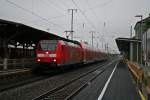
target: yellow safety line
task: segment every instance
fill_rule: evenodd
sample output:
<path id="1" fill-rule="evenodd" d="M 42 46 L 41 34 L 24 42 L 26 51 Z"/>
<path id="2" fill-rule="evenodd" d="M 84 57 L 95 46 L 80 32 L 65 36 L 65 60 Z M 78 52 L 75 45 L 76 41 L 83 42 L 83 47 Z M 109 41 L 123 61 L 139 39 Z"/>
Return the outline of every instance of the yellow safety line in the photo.
<path id="1" fill-rule="evenodd" d="M 145 97 L 141 91 L 139 89 L 139 94 L 141 98 L 141 100 L 146 100 Z"/>
<path id="2" fill-rule="evenodd" d="M 146 100 L 145 96 L 143 94 L 139 89 L 138 92 L 141 98 L 141 100 Z M 128 63 L 128 67 L 130 70 L 131 71 L 130 67 L 131 67 Z M 132 71 L 132 73 L 133 73 L 133 72 Z"/>

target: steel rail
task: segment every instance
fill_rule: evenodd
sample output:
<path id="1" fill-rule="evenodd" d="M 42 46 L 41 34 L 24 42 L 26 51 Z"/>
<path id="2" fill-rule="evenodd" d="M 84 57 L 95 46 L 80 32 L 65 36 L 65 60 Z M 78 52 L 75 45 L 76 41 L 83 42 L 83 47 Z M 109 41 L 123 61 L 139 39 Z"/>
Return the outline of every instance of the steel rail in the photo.
<path id="1" fill-rule="evenodd" d="M 49 91 L 48 91 L 34 98 L 34 99 L 31 100 L 39 100 L 42 99 L 46 97 L 49 95 L 58 91 L 73 83 L 76 81 L 99 69 L 102 69 L 102 71 L 100 73 L 102 73 L 104 70 L 106 70 L 106 68 L 108 68 L 109 65 L 110 65 L 115 62 L 115 60 L 114 61 L 109 62 L 110 63 L 106 62 L 100 66 L 79 76 L 80 76 L 74 79 L 72 79 L 72 80 L 60 86 L 59 86 Z M 70 98 L 71 97 L 71 95 L 66 98 Z M 108 66 L 106 68 L 103 67 Z M 76 91 L 79 91 L 80 89 Z M 107 65 L 105 64 L 108 63 Z M 104 68 L 104 69 L 103 69 Z M 96 77 L 95 77 L 96 78 Z M 82 88 L 81 88 L 82 89 Z M 66 99 L 67 100 L 67 99 Z"/>
<path id="2" fill-rule="evenodd" d="M 104 72 L 105 72 L 106 69 L 109 68 L 109 67 L 112 63 L 113 64 L 112 62 L 110 65 L 106 65 L 108 66 L 105 68 L 95 76 L 87 81 L 87 82 L 82 85 L 75 91 L 66 97 L 65 100 L 71 100 L 71 98 L 72 98 L 77 94 L 85 87 L 90 83 L 92 83 L 93 79 L 94 80 L 100 75 Z"/>

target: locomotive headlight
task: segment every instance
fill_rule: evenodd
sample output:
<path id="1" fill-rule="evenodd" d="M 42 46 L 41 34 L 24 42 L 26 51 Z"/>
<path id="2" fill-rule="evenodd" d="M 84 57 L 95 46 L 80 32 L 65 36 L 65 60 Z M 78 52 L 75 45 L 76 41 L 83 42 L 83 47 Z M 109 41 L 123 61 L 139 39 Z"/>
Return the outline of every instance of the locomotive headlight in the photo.
<path id="1" fill-rule="evenodd" d="M 38 62 L 40 62 L 40 59 L 37 59 Z"/>
<path id="2" fill-rule="evenodd" d="M 56 59 L 53 59 L 54 62 L 56 62 Z"/>

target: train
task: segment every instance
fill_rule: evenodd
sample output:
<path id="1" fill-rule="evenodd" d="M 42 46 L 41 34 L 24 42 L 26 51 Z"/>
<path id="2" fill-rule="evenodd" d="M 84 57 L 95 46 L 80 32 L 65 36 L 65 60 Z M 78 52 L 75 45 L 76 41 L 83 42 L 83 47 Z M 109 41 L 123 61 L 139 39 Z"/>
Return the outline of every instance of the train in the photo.
<path id="1" fill-rule="evenodd" d="M 70 65 L 79 64 L 84 64 L 91 63 L 97 61 L 107 60 L 108 57 L 106 53 L 104 53 L 97 49 L 93 48 L 85 43 L 83 42 L 73 41 L 69 41 L 58 39 L 54 40 L 40 40 L 37 45 L 36 52 L 36 61 L 39 65 L 40 64 L 48 65 L 48 68 L 58 68 Z M 46 66 L 42 66 L 40 67 L 44 67 Z"/>

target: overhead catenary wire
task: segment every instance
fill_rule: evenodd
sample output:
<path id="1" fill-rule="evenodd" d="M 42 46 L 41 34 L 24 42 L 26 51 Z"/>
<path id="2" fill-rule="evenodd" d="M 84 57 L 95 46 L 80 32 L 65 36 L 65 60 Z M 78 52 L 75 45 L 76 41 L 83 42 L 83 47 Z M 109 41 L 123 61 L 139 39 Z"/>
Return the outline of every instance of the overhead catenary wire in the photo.
<path id="1" fill-rule="evenodd" d="M 83 21 L 76 24 L 82 24 L 82 28 L 85 29 L 87 23 L 84 21 L 86 19 L 82 19 L 84 18 L 80 15 L 82 14 L 77 13 L 77 16 L 81 18 L 82 20 L 80 21 Z"/>
<path id="2" fill-rule="evenodd" d="M 96 18 L 99 18 L 93 9 L 90 9 L 95 18 L 99 21 L 97 22 L 103 22 L 101 21 Z M 87 4 L 90 8 L 90 5 L 88 1 L 89 0 L 87 0 Z"/>
<path id="3" fill-rule="evenodd" d="M 32 0 L 32 12 L 34 12 L 34 0 Z"/>
<path id="4" fill-rule="evenodd" d="M 60 0 L 58 1 L 66 7 L 70 6 L 67 4 L 64 1 Z M 67 1 L 65 0 L 65 1 Z"/>
<path id="5" fill-rule="evenodd" d="M 11 1 L 7 0 L 4 1 L 9 2 L 7 3 L 11 4 L 18 8 L 23 10 L 24 11 L 29 13 L 43 20 L 48 23 L 59 27 L 60 28 L 65 29 L 65 28 L 61 26 L 50 21 L 45 18 L 42 17 L 36 13 L 29 10 Z"/>
<path id="6" fill-rule="evenodd" d="M 101 4 L 97 4 L 96 6 L 90 7 L 86 10 L 84 11 L 87 12 L 89 11 L 89 9 L 93 9 L 103 7 L 111 3 L 112 2 L 114 1 L 112 0 L 110 0 L 106 2 Z"/>
<path id="7" fill-rule="evenodd" d="M 57 1 L 55 0 L 45 0 L 51 5 L 52 5 L 57 8 L 64 12 L 65 12 L 65 9 L 64 8 L 60 6 L 56 3 L 53 1 Z M 44 0 L 40 0 L 42 1 Z"/>
<path id="8" fill-rule="evenodd" d="M 66 14 L 62 14 L 62 15 L 52 17 L 46 18 L 44 19 L 51 20 L 61 18 L 67 16 Z M 27 23 L 35 23 L 40 20 L 42 19 L 36 19 L 38 20 L 34 20 L 26 22 Z"/>
<path id="9" fill-rule="evenodd" d="M 38 0 L 42 3 L 46 6 L 46 7 L 50 9 L 50 7 L 54 6 L 55 5 L 49 4 L 49 1 L 48 3 L 43 0 Z M 60 13 L 62 12 L 60 11 L 59 11 L 55 6 L 56 11 Z"/>
<path id="10" fill-rule="evenodd" d="M 66 16 L 66 14 L 62 13 L 62 11 L 59 11 L 63 9 L 59 7 L 55 4 L 52 1 L 50 5 L 49 0 L 48 3 L 43 0 L 40 0 L 40 2 L 41 2 L 49 8 L 49 6 L 51 6 L 51 5 L 55 7 L 55 9 L 57 9 L 58 12 L 62 14 L 58 16 L 54 16 L 55 17 L 47 18 L 47 20 L 56 19 L 57 18 L 63 17 Z M 60 8 L 59 10 L 57 8 Z M 57 7 L 56 6 L 57 6 Z"/>
<path id="11" fill-rule="evenodd" d="M 61 13 L 61 11 L 59 11 L 59 10 L 63 10 L 60 7 L 57 6 L 57 7 L 56 7 L 56 4 L 53 5 L 51 2 L 51 5 L 50 4 L 49 2 L 48 3 L 43 0 L 40 0 L 42 3 L 48 7 L 52 5 L 55 6 L 55 8 L 60 8 L 59 10 L 58 9 L 56 10 Z M 61 15 L 58 16 L 50 17 L 50 18 L 44 18 L 48 20 L 52 20 L 52 19 L 58 19 L 58 18 L 61 18 L 67 15 L 62 13 Z M 34 22 L 38 22 L 39 21 L 39 19 L 36 20 L 33 20 L 25 23 L 34 23 Z M 32 3 L 34 3 L 32 2 Z M 32 0 L 33 1 L 33 0 Z M 32 4 L 33 5 L 33 4 Z"/>
<path id="12" fill-rule="evenodd" d="M 80 8 L 74 0 L 72 0 L 73 3 L 78 9 L 85 18 L 90 26 L 95 30 L 96 30 L 96 28 L 88 18 L 85 14 Z"/>
<path id="13" fill-rule="evenodd" d="M 94 16 L 98 18 L 93 9 L 90 9 Z M 90 7 L 89 1 L 87 0 L 87 5 Z"/>

